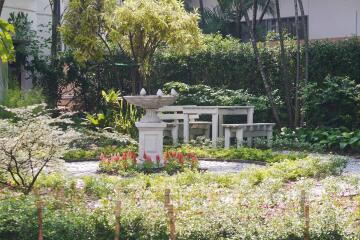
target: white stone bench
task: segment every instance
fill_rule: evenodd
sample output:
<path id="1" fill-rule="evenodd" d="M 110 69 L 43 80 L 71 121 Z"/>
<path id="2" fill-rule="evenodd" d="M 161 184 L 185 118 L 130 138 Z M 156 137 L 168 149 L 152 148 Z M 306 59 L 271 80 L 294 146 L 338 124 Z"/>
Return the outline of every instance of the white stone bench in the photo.
<path id="1" fill-rule="evenodd" d="M 171 131 L 171 134 L 174 145 L 178 143 L 179 132 L 180 128 L 184 123 L 183 122 L 185 116 L 182 112 L 184 107 L 180 106 L 168 106 L 161 108 L 158 110 L 158 114 L 159 118 L 167 123 L 167 127 L 165 130 Z M 189 115 L 189 124 L 191 128 L 191 129 L 196 130 L 198 129 L 204 132 L 204 135 L 209 138 L 210 138 L 210 130 L 211 122 L 202 121 L 198 121 L 199 117 L 200 116 L 196 114 L 193 114 Z"/>
<path id="2" fill-rule="evenodd" d="M 268 146 L 271 146 L 273 132 L 273 128 L 275 124 L 276 123 L 250 123 L 248 124 L 223 124 L 222 126 L 224 127 L 225 133 L 225 148 L 229 148 L 230 146 L 230 138 L 235 135 L 235 136 L 237 140 L 237 147 L 243 146 L 242 145 L 245 137 L 246 139 L 247 137 L 247 145 L 252 147 L 252 143 L 253 137 L 266 137 Z"/>

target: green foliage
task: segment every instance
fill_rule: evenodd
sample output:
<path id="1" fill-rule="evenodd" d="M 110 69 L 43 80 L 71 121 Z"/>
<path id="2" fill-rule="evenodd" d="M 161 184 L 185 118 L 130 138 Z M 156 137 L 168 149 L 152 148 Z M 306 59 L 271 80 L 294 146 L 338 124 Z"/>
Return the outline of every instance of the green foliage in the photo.
<path id="1" fill-rule="evenodd" d="M 68 162 L 79 161 L 99 160 L 98 159 L 102 152 L 103 153 L 107 155 L 116 154 L 116 153 L 124 151 L 126 149 L 131 149 L 131 147 L 122 147 L 110 146 L 106 146 L 104 147 L 99 147 L 95 149 L 83 150 L 85 149 L 78 149 L 70 150 L 65 153 L 64 152 L 63 159 Z"/>
<path id="2" fill-rule="evenodd" d="M 22 90 L 18 87 L 14 87 L 7 90 L 4 98 L 0 103 L 2 105 L 11 108 L 26 107 L 31 105 L 40 104 L 44 102 L 44 97 L 42 93 L 42 90 L 40 89 L 35 88 L 27 90 Z"/>
<path id="3" fill-rule="evenodd" d="M 42 181 L 47 193 L 42 198 L 44 208 L 43 215 L 44 237 L 50 239 L 78 239 L 99 240 L 112 239 L 114 234 L 114 202 L 120 198 L 122 203 L 121 218 L 121 239 L 169 239 L 166 211 L 164 207 L 164 189 L 171 188 L 171 197 L 176 213 L 176 234 L 178 239 L 194 240 L 237 239 L 249 239 L 254 238 L 273 240 L 299 240 L 303 238 L 303 226 L 300 208 L 300 192 L 305 188 L 309 198 L 311 222 L 310 237 L 317 240 L 344 239 L 359 239 L 355 212 L 348 206 L 356 206 L 357 199 L 343 197 L 345 186 L 356 191 L 359 181 L 341 177 L 322 178 L 330 174 L 338 174 L 342 167 L 342 161 L 336 159 L 324 161 L 306 158 L 294 161 L 273 164 L 269 167 L 247 169 L 239 174 L 221 175 L 188 171 L 172 176 L 160 174 L 150 176 L 141 174 L 134 178 L 119 178 L 111 176 L 86 177 L 82 179 L 70 180 L 65 177 L 53 176 L 43 176 Z M 0 239 L 37 239 L 37 222 L 36 199 L 33 195 L 20 196 L 5 189 L 0 194 Z M 319 195 L 319 185 L 324 187 Z M 59 195 L 61 188 L 65 194 Z M 308 177 L 316 177 L 315 181 Z"/>
<path id="4" fill-rule="evenodd" d="M 127 103 L 125 104 L 124 100 L 119 98 L 120 93 L 112 89 L 108 94 L 104 91 L 102 91 L 102 96 L 105 103 L 105 113 L 99 113 L 94 116 L 89 114 L 87 116 L 87 120 L 89 124 L 97 128 L 110 128 L 124 134 L 128 134 L 134 137 L 137 133 L 135 126 L 135 122 L 139 121 L 140 114 L 135 106 Z"/>
<path id="5" fill-rule="evenodd" d="M 308 144 L 313 145 L 313 148 L 309 150 L 319 150 L 324 149 L 339 152 L 350 152 L 355 153 L 359 152 L 360 148 L 360 131 L 350 131 L 345 128 L 320 128 L 316 129 L 302 128 L 296 129 L 294 130 L 286 128 L 282 128 L 280 134 L 276 136 L 275 144 L 277 141 L 285 143 L 283 142 L 287 141 L 290 145 L 290 147 L 294 145 Z"/>
<path id="6" fill-rule="evenodd" d="M 14 26 L 10 24 L 2 19 L 0 19 L 0 40 L 1 38 L 0 45 L 0 58 L 2 62 L 7 62 L 10 60 L 14 60 L 14 48 L 12 39 L 12 35 L 14 32 Z"/>
<path id="7" fill-rule="evenodd" d="M 287 159 L 290 160 L 294 160 L 304 158 L 307 154 L 299 153 L 291 153 L 285 154 L 274 152 L 271 150 L 265 150 L 250 148 L 246 148 L 244 147 L 240 148 L 222 149 L 218 149 L 202 147 L 196 147 L 188 145 L 184 145 L 177 149 L 183 152 L 192 152 L 200 158 L 213 158 L 221 160 L 236 160 L 259 161 L 269 163 L 280 162 Z"/>
<path id="8" fill-rule="evenodd" d="M 223 88 L 212 87 L 205 85 L 201 84 L 197 85 L 189 85 L 184 83 L 176 82 L 171 82 L 164 84 L 164 91 L 169 93 L 171 89 L 175 89 L 179 94 L 177 99 L 176 104 L 181 105 L 218 106 L 231 106 L 238 105 L 242 106 L 249 105 L 255 106 L 256 112 L 256 120 L 260 121 L 268 118 L 270 106 L 268 100 L 265 96 L 258 96 L 251 94 L 247 91 L 242 89 L 234 90 Z M 278 104 L 280 103 L 280 99 L 276 99 Z"/>
<path id="9" fill-rule="evenodd" d="M 284 182 L 291 181 L 295 181 L 301 178 L 308 177 L 323 178 L 329 175 L 340 175 L 345 167 L 347 162 L 344 158 L 333 158 L 329 160 L 323 160 L 311 158 L 305 158 L 303 159 L 294 161 L 292 160 L 284 160 L 284 161 L 272 164 L 270 167 L 263 169 L 260 168 L 251 170 L 239 174 L 243 174 L 254 184 L 258 184 L 270 178 L 274 179 L 279 178 Z"/>
<path id="10" fill-rule="evenodd" d="M 102 62 L 107 56 L 105 55 L 113 56 L 120 52 L 124 52 L 134 64 L 139 64 L 140 76 L 144 80 L 149 71 L 150 63 L 157 48 L 162 45 L 166 45 L 180 49 L 185 49 L 189 45 L 197 45 L 199 41 L 200 31 L 198 27 L 198 15 L 193 13 L 186 12 L 181 2 L 174 0 L 167 1 L 137 0 L 131 0 L 119 5 L 115 0 L 107 0 L 100 2 L 96 0 L 82 1 L 76 0 L 71 2 L 64 16 L 64 23 L 60 30 L 64 38 L 64 42 L 69 46 L 75 50 L 75 56 L 78 61 L 83 63 L 89 60 Z"/>
<path id="11" fill-rule="evenodd" d="M 311 83 L 305 88 L 303 97 L 304 101 L 304 110 L 306 118 L 306 123 L 311 126 L 332 127 L 344 126 L 351 129 L 357 129 L 360 125 L 360 84 L 356 84 L 356 82 L 346 77 L 337 77 L 327 76 L 323 83 Z"/>

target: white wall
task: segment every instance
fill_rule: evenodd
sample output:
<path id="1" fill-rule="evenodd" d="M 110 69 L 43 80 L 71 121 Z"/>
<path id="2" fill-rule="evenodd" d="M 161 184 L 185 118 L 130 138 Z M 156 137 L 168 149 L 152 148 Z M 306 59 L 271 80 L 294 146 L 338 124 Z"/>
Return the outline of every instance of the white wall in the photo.
<path id="1" fill-rule="evenodd" d="M 304 8 L 307 15 L 309 15 L 309 35 L 310 39 L 339 38 L 355 36 L 356 32 L 356 11 L 358 12 L 357 27 L 357 31 L 359 36 L 360 18 L 360 0 L 303 0 Z M 283 16 L 295 16 L 294 4 L 292 0 L 280 0 L 281 14 Z"/>

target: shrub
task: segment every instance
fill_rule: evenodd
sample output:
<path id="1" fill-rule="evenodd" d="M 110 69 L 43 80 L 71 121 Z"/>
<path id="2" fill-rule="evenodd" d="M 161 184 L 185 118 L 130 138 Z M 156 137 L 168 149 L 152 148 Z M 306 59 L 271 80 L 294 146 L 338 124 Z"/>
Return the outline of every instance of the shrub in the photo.
<path id="1" fill-rule="evenodd" d="M 303 97 L 304 99 L 304 108 L 306 124 L 310 126 L 329 127 L 335 127 L 344 126 L 350 129 L 354 129 L 360 126 L 360 84 L 356 84 L 356 82 L 346 77 L 337 77 L 327 76 L 323 83 L 311 83 L 305 88 Z"/>
<path id="2" fill-rule="evenodd" d="M 43 95 L 42 94 L 42 90 L 40 89 L 35 89 L 37 88 L 26 90 L 21 90 L 21 89 L 17 87 L 12 89 L 8 89 L 4 98 L 0 103 L 0 104 L 10 108 L 26 107 L 32 105 L 39 104 L 43 103 L 45 99 Z"/>
<path id="3" fill-rule="evenodd" d="M 280 134 L 276 135 L 274 143 L 282 143 L 281 148 L 285 148 L 286 147 L 291 149 L 295 146 L 299 147 L 311 145 L 312 146 L 306 149 L 312 150 L 319 151 L 327 150 L 339 152 L 346 152 L 355 153 L 359 152 L 360 148 L 360 131 L 350 131 L 345 128 L 320 128 L 316 129 L 304 128 L 299 128 L 294 130 L 286 128 L 282 128 Z"/>
<path id="4" fill-rule="evenodd" d="M 178 151 L 187 152 L 192 152 L 200 158 L 212 158 L 222 160 L 238 160 L 259 161 L 267 163 L 280 162 L 286 159 L 290 160 L 294 160 L 304 158 L 307 154 L 299 153 L 291 153 L 285 154 L 274 152 L 271 150 L 264 150 L 244 147 L 240 148 L 220 149 L 209 148 L 203 147 L 195 147 L 188 145 L 184 145 L 177 149 Z"/>

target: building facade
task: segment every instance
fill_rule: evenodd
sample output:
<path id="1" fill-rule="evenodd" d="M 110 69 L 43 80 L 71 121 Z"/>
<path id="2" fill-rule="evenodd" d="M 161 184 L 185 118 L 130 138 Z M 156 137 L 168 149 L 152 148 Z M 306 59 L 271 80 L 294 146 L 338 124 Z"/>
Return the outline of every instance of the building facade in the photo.
<path id="1" fill-rule="evenodd" d="M 332 39 L 336 40 L 360 35 L 360 0 L 303 0 L 304 10 L 307 17 L 309 38 L 313 40 L 318 39 Z M 289 26 L 294 20 L 295 12 L 293 0 L 279 0 L 280 4 L 280 10 L 285 26 Z M 274 16 L 268 15 L 264 19 L 264 24 L 267 30 L 276 30 L 276 23 Z M 217 6 L 217 0 L 202 0 L 204 8 L 211 9 Z M 189 5 L 195 8 L 199 8 L 200 6 L 199 0 L 189 0 Z"/>

